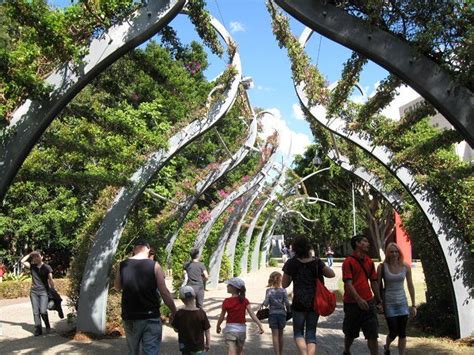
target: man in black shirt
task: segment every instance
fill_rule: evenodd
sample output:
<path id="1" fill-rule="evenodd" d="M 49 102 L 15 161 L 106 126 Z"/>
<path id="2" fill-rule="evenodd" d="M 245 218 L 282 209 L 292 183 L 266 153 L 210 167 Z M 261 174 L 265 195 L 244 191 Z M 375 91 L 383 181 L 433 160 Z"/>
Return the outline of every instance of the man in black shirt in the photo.
<path id="1" fill-rule="evenodd" d="M 34 335 L 38 336 L 42 334 L 41 318 L 45 322 L 46 333 L 50 333 L 50 324 L 47 311 L 48 301 L 48 292 L 50 287 L 54 289 L 54 284 L 52 276 L 52 268 L 47 264 L 43 263 L 42 255 L 40 251 L 34 251 L 22 258 L 21 263 L 24 267 L 31 270 L 32 282 L 30 293 L 30 298 L 32 306 L 34 318 L 35 328 Z M 27 261 L 31 258 L 31 263 Z"/>
<path id="2" fill-rule="evenodd" d="M 205 289 L 205 283 L 208 278 L 208 274 L 205 266 L 200 260 L 200 255 L 199 249 L 193 248 L 190 252 L 191 261 L 185 263 L 183 267 L 185 275 L 185 279 L 187 279 L 186 285 L 190 286 L 194 289 L 196 296 L 196 307 L 203 308 L 204 297 Z"/>
<path id="3" fill-rule="evenodd" d="M 138 355 L 140 350 L 140 344 L 141 342 L 143 354 L 159 354 L 162 334 L 162 327 L 160 317 L 160 302 L 157 290 L 158 289 L 165 303 L 171 309 L 171 317 L 173 317 L 176 311 L 175 304 L 166 286 L 163 272 L 159 264 L 148 258 L 150 249 L 149 244 L 143 240 L 136 243 L 133 252 L 133 256 L 121 262 L 115 279 L 114 286 L 117 291 L 122 290 L 122 317 L 126 334 L 126 337 L 129 354 Z"/>

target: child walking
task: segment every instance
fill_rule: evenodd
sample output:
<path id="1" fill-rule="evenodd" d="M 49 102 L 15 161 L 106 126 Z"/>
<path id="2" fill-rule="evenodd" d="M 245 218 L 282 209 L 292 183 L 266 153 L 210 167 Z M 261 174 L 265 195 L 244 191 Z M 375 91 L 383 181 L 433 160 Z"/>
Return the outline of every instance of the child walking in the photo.
<path id="1" fill-rule="evenodd" d="M 180 297 L 185 306 L 177 311 L 172 322 L 173 329 L 178 332 L 179 348 L 183 355 L 203 355 L 210 349 L 210 324 L 206 314 L 203 309 L 196 307 L 196 294 L 194 290 L 191 286 L 184 286 L 180 288 Z"/>
<path id="2" fill-rule="evenodd" d="M 229 355 L 239 355 L 243 354 L 243 349 L 246 338 L 245 310 L 247 312 L 254 322 L 258 325 L 260 335 L 264 332 L 261 322 L 257 318 L 251 308 L 248 300 L 245 296 L 246 289 L 244 281 L 239 278 L 235 277 L 224 282 L 227 284 L 227 292 L 231 294 L 231 297 L 225 299 L 222 305 L 221 313 L 217 323 L 216 332 L 221 334 L 221 325 L 227 312 L 226 325 L 224 329 L 224 336 Z"/>
<path id="3" fill-rule="evenodd" d="M 270 274 L 268 282 L 266 294 L 263 306 L 269 307 L 269 313 L 268 322 L 272 332 L 272 337 L 274 352 L 277 355 L 281 355 L 283 348 L 283 334 L 286 323 L 286 317 L 290 310 L 290 304 L 286 290 L 282 286 L 282 273 L 275 271 Z"/>

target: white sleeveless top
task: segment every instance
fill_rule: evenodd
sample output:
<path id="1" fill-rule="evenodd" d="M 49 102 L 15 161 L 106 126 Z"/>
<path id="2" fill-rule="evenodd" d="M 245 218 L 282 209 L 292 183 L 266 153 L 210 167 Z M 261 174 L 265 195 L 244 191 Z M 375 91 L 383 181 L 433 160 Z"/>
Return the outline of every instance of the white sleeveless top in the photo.
<path id="1" fill-rule="evenodd" d="M 390 272 L 388 265 L 384 264 L 384 279 L 385 291 L 384 302 L 387 304 L 403 304 L 407 302 L 404 286 L 404 282 L 406 275 L 407 269 L 405 265 L 403 267 L 401 272 L 396 274 Z"/>

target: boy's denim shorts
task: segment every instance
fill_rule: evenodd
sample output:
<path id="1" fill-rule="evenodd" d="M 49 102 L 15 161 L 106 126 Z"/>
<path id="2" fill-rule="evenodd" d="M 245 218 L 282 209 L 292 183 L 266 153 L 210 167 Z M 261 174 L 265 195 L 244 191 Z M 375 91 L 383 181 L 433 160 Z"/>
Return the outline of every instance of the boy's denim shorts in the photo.
<path id="1" fill-rule="evenodd" d="M 286 314 L 269 314 L 268 322 L 271 329 L 284 329 L 286 325 Z"/>

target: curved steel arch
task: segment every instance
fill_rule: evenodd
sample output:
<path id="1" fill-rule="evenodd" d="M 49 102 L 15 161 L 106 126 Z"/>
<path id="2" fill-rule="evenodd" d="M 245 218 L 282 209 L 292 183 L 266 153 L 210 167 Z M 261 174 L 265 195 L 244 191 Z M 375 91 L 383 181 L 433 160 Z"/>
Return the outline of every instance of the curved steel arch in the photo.
<path id="1" fill-rule="evenodd" d="M 272 221 L 271 216 L 270 214 L 264 222 L 264 226 L 270 223 L 270 228 L 269 226 L 268 230 L 263 238 L 264 242 L 263 254 L 261 259 L 264 264 L 266 261 L 267 256 L 269 252 L 271 242 L 271 238 L 270 238 L 277 224 L 280 220 L 282 216 L 282 211 L 277 211 L 277 214 Z"/>
<path id="2" fill-rule="evenodd" d="M 218 203 L 210 213 L 211 217 L 209 221 L 202 227 L 200 229 L 195 240 L 194 247 L 202 251 L 203 248 L 207 240 L 210 231 L 212 227 L 221 214 L 229 207 L 232 202 L 249 191 L 257 184 L 261 182 L 266 176 L 273 166 L 273 158 L 275 153 L 268 159 L 266 164 L 262 166 L 260 171 L 256 173 L 254 177 L 249 181 L 240 186 L 240 187 L 231 193 L 224 199 Z"/>
<path id="3" fill-rule="evenodd" d="M 236 99 L 242 71 L 239 53 L 235 50 L 232 60 L 232 65 L 237 69 L 237 74 L 224 94 L 224 99 L 216 102 L 210 109 L 206 117 L 200 120 L 195 120 L 168 140 L 168 149 L 162 149 L 152 154 L 145 164 L 136 171 L 130 179 L 129 184 L 120 190 L 113 202 L 96 234 L 92 248 L 86 263 L 81 286 L 78 309 L 77 330 L 95 333 L 103 333 L 105 329 L 109 276 L 116 250 L 130 210 L 143 192 L 146 186 L 165 164 L 169 160 L 183 148 L 208 130 L 220 120 L 228 111 Z M 211 24 L 223 38 L 228 46 L 232 41 L 230 35 L 226 30 L 217 20 L 212 18 Z"/>
<path id="4" fill-rule="evenodd" d="M 327 155 L 330 159 L 347 171 L 353 174 L 361 179 L 367 183 L 379 193 L 395 210 L 400 211 L 404 203 L 403 199 L 399 195 L 392 191 L 386 191 L 383 181 L 381 181 L 379 177 L 365 169 L 364 168 L 355 166 L 350 163 L 350 159 L 337 153 L 333 150 L 330 150 Z"/>
<path id="5" fill-rule="evenodd" d="M 259 193 L 260 184 L 257 183 L 243 198 L 243 201 L 229 217 L 220 233 L 220 236 L 218 241 L 216 250 L 212 254 L 209 260 L 209 278 L 206 285 L 207 288 L 214 288 L 218 286 L 220 272 L 224 253 L 229 236 L 233 228 L 245 214 L 245 213 Z"/>
<path id="6" fill-rule="evenodd" d="M 15 111 L 9 126 L 0 135 L 0 201 L 3 199 L 12 181 L 31 150 L 47 128 L 61 111 L 85 86 L 110 65 L 129 51 L 153 36 L 169 23 L 182 9 L 185 4 L 186 0 L 155 0 L 138 10 L 128 19 L 111 27 L 99 38 L 94 40 L 90 43 L 88 53 L 83 59 L 81 64 L 65 63 L 44 81 L 54 88 L 48 98 L 42 101 L 34 101 L 28 100 Z"/>
<path id="7" fill-rule="evenodd" d="M 367 23 L 349 14 L 326 1 L 288 0 L 274 0 L 278 5 L 302 23 L 326 37 L 362 54 L 396 75 L 427 99 L 455 128 L 474 149 L 474 95 L 469 89 L 460 85 L 436 63 L 423 54 L 415 52 L 411 45 L 393 35 L 374 26 L 368 27 Z"/>
<path id="8" fill-rule="evenodd" d="M 461 337 L 468 336 L 474 332 L 474 310 L 472 306 L 473 288 L 474 281 L 471 274 L 474 267 L 473 259 L 463 238 L 450 223 L 443 210 L 443 205 L 432 191 L 419 185 L 409 170 L 403 167 L 395 167 L 391 164 L 393 153 L 386 147 L 376 146 L 364 135 L 349 130 L 345 121 L 338 117 L 328 119 L 325 114 L 326 110 L 323 106 L 310 107 L 308 99 L 304 90 L 304 83 L 295 84 L 295 89 L 301 103 L 316 121 L 328 129 L 362 148 L 383 164 L 392 175 L 397 178 L 414 199 L 425 215 L 438 239 L 446 261 L 452 282 L 452 289 L 456 306 L 458 331 Z M 311 34 L 311 30 L 306 28 L 300 37 L 300 43 L 304 48 Z"/>
<path id="9" fill-rule="evenodd" d="M 248 212 L 253 203 L 258 196 L 260 192 L 258 190 L 243 210 L 238 222 L 231 230 L 228 237 L 227 242 L 227 255 L 231 264 L 231 269 L 232 273 L 230 274 L 234 275 L 234 270 L 235 250 L 237 242 L 238 236 L 239 238 L 241 228 L 244 222 Z"/>
<path id="10" fill-rule="evenodd" d="M 251 237 L 262 212 L 263 212 L 265 207 L 276 198 L 276 195 L 278 187 L 281 186 L 286 175 L 287 167 L 283 166 L 281 171 L 269 196 L 259 207 L 256 212 L 253 218 L 252 222 L 247 231 Z M 259 267 L 258 262 L 261 245 L 262 237 L 266 227 L 265 222 L 261 230 L 257 236 L 255 246 L 252 253 L 250 271 L 252 272 L 256 271 Z M 243 255 L 248 254 L 248 248 L 247 244 L 250 243 L 250 239 L 246 244 L 246 248 Z M 241 265 L 241 270 L 243 270 L 242 267 L 242 262 Z M 250 232 L 250 227 L 252 229 Z"/>
<path id="11" fill-rule="evenodd" d="M 189 211 L 202 194 L 223 175 L 232 170 L 242 162 L 242 161 L 247 155 L 255 143 L 257 135 L 257 119 L 255 115 L 249 129 L 249 133 L 246 141 L 244 144 L 232 157 L 221 164 L 213 171 L 207 175 L 205 179 L 197 183 L 193 194 L 189 195 L 180 207 L 180 210 L 178 216 L 178 223 L 174 233 L 170 239 L 166 249 L 169 258 L 170 255 L 175 242 L 179 234 L 179 231 Z"/>

